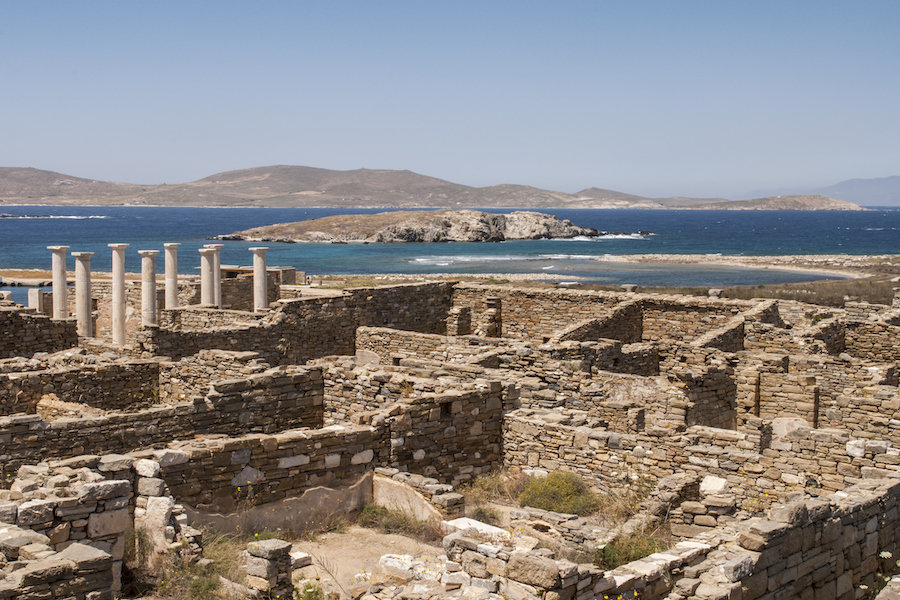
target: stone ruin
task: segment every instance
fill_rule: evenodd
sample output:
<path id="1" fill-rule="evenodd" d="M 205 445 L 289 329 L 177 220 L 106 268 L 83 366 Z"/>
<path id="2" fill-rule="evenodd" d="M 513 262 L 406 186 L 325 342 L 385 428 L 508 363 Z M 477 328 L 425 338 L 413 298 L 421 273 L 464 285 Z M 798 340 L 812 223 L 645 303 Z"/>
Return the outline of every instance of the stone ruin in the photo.
<path id="1" fill-rule="evenodd" d="M 406 596 L 564 600 L 621 597 L 688 599 L 858 598 L 897 568 L 900 489 L 900 294 L 892 306 L 851 303 L 841 310 L 791 302 L 430 282 L 319 293 L 288 283 L 257 262 L 251 303 L 228 300 L 240 291 L 215 284 L 215 247 L 203 269 L 199 305 L 189 282 L 124 286 L 114 267 L 112 288 L 90 288 L 89 268 L 78 271 L 74 320 L 69 317 L 68 294 L 53 292 L 53 312 L 0 302 L 0 598 L 113 598 L 119 593 L 127 546 L 143 530 L 155 556 L 171 551 L 202 561 L 201 523 L 227 527 L 236 514 L 263 519 L 273 505 L 310 517 L 323 509 L 352 511 L 373 500 L 443 523 L 445 556 L 427 567 L 415 557 L 384 556 L 382 570 L 404 581 Z M 543 532 L 571 548 L 594 549 L 615 534 L 576 517 L 523 508 L 510 516 L 530 534 L 523 536 L 466 519 L 457 485 L 504 467 L 538 474 L 560 469 L 577 472 L 599 490 L 617 490 L 637 479 L 649 481 L 654 491 L 622 531 L 646 521 L 667 522 L 676 542 L 667 550 L 607 571 L 534 544 Z M 269 540 L 247 550 L 248 593 L 289 594 L 291 570 L 308 564 L 308 557 L 291 556 L 285 543 Z M 359 597 L 390 598 L 400 589 L 360 580 Z M 117 318 L 131 305 L 145 307 L 140 327 Z M 94 328 L 98 316 L 109 310 L 111 327 Z M 147 274 L 155 255 L 144 254 Z"/>

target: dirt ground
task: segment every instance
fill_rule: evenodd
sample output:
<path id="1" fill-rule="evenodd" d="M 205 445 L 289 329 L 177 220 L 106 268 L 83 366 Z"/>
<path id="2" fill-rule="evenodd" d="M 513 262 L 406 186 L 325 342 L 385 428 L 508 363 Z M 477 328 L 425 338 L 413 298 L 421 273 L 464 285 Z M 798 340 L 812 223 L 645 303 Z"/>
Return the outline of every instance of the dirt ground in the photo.
<path id="1" fill-rule="evenodd" d="M 301 551 L 310 554 L 314 564 L 299 571 L 300 577 L 310 579 L 319 578 L 327 590 L 336 578 L 338 584 L 337 588 L 350 589 L 353 577 L 364 569 L 368 573 L 377 572 L 379 558 L 385 554 L 408 554 L 418 557 L 433 558 L 444 554 L 439 542 L 427 543 L 396 534 L 386 534 L 370 529 L 355 526 L 351 526 L 345 531 L 340 533 L 334 532 L 317 535 L 314 540 L 293 542 L 293 551 Z"/>

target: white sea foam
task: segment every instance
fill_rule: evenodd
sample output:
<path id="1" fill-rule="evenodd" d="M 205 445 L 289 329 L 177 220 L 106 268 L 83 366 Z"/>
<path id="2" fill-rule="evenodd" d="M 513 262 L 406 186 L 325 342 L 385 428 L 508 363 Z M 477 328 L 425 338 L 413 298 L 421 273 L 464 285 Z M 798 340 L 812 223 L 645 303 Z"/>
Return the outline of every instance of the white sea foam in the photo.
<path id="1" fill-rule="evenodd" d="M 458 263 L 500 262 L 534 260 L 534 257 L 523 255 L 450 255 L 452 256 L 443 255 L 441 256 L 430 256 L 413 258 L 408 261 L 419 265 L 442 266 L 446 266 Z"/>
<path id="2" fill-rule="evenodd" d="M 2 218 L 31 220 L 42 219 L 71 219 L 75 220 L 96 219 L 104 219 L 109 217 L 106 215 L 87 215 L 83 216 L 73 215 L 11 215 Z"/>
<path id="3" fill-rule="evenodd" d="M 574 254 L 542 254 L 538 256 L 538 259 L 555 260 L 592 260 L 596 258 L 596 255 Z"/>
<path id="4" fill-rule="evenodd" d="M 565 242 L 601 242 L 611 240 L 643 240 L 655 234 L 651 233 L 646 234 L 634 233 L 618 233 L 612 234 L 603 232 L 597 236 L 577 236 L 569 238 L 551 238 L 552 241 Z"/>

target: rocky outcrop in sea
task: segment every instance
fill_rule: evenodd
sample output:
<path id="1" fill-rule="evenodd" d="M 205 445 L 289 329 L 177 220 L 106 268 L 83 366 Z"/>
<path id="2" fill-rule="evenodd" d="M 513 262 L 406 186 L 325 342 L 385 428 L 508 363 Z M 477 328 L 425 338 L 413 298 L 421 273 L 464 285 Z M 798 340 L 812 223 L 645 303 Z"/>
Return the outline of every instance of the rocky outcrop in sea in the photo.
<path id="1" fill-rule="evenodd" d="M 435 211 L 400 211 L 372 214 L 338 215 L 298 222 L 272 225 L 245 230 L 217 237 L 228 240 L 291 242 L 350 243 L 443 242 L 491 242 L 556 238 L 593 237 L 601 234 L 597 229 L 575 226 L 571 221 L 542 213 L 527 211 L 516 211 L 504 214 L 496 214 L 473 210 L 439 210 Z"/>

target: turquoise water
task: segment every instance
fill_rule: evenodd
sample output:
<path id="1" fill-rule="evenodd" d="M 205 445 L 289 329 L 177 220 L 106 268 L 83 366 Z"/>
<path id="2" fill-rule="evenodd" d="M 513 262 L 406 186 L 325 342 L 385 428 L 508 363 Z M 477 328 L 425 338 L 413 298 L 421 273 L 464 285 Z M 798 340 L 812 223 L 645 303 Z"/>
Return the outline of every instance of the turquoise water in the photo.
<path id="1" fill-rule="evenodd" d="M 595 257 L 643 253 L 675 253 L 741 255 L 828 254 L 891 254 L 900 252 L 900 208 L 861 212 L 626 210 L 543 210 L 580 225 L 613 232 L 651 231 L 652 235 L 620 235 L 587 240 L 545 240 L 490 243 L 391 244 L 269 244 L 269 264 L 290 265 L 312 274 L 371 273 L 552 273 L 563 277 L 580 276 L 595 282 L 649 285 L 701 285 L 718 286 L 802 281 L 820 277 L 784 271 L 697 265 L 644 265 L 595 261 Z M 196 250 L 207 242 L 206 237 L 256 226 L 340 214 L 378 211 L 323 209 L 260 209 L 113 207 L 65 207 L 18 206 L 0 208 L 0 212 L 31 217 L 0 219 L 0 268 L 50 268 L 48 245 L 70 245 L 70 251 L 94 251 L 92 269 L 110 270 L 111 257 L 107 242 L 127 242 L 126 269 L 138 272 L 140 249 L 162 249 L 162 242 L 180 242 L 179 270 L 184 273 L 198 272 L 199 258 Z M 248 248 L 256 243 L 223 242 L 222 264 L 250 264 Z M 69 256 L 69 268 L 74 269 L 74 260 Z"/>

